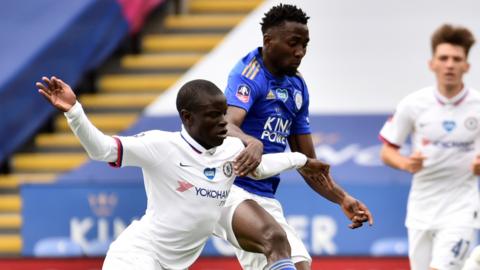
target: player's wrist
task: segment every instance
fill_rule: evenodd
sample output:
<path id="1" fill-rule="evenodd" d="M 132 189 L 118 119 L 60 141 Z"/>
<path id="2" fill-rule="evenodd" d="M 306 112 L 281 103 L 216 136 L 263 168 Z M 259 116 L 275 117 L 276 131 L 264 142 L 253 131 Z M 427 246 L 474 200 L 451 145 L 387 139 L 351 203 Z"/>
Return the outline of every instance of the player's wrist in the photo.
<path id="1" fill-rule="evenodd" d="M 306 167 L 309 162 L 310 158 L 307 158 L 307 156 L 301 153 L 297 152 L 293 152 L 292 155 L 292 160 L 295 167 L 295 168 L 300 169 Z"/>
<path id="2" fill-rule="evenodd" d="M 397 168 L 403 171 L 410 172 L 411 172 L 410 163 L 409 158 L 405 157 L 402 157 L 399 162 L 397 166 Z"/>
<path id="3" fill-rule="evenodd" d="M 68 110 L 64 112 L 64 115 L 68 118 L 72 118 L 79 115 L 83 110 L 82 105 L 77 101 L 75 101 L 75 102 Z"/>
<path id="4" fill-rule="evenodd" d="M 263 148 L 263 145 L 261 141 L 253 137 L 249 136 L 247 136 L 244 141 L 246 147 L 253 146 L 261 147 L 260 146 Z"/>

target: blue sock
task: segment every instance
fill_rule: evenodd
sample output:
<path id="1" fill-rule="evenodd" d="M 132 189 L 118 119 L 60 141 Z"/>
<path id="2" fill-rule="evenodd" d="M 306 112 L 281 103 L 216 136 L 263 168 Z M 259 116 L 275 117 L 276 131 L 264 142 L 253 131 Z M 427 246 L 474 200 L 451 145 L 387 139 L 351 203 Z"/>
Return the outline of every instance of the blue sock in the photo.
<path id="1" fill-rule="evenodd" d="M 296 269 L 292 260 L 290 259 L 283 259 L 279 260 L 270 265 L 271 266 L 267 269 L 270 270 L 296 270 Z"/>

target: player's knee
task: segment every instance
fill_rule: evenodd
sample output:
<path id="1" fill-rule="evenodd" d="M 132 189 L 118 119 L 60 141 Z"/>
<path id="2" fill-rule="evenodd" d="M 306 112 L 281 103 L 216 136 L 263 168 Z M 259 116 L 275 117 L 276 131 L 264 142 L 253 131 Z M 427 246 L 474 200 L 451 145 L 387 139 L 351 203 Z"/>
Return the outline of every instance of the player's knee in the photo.
<path id="1" fill-rule="evenodd" d="M 268 224 L 263 229 L 263 239 L 264 244 L 267 253 L 275 252 L 290 253 L 290 247 L 287 236 L 284 230 L 278 225 Z"/>

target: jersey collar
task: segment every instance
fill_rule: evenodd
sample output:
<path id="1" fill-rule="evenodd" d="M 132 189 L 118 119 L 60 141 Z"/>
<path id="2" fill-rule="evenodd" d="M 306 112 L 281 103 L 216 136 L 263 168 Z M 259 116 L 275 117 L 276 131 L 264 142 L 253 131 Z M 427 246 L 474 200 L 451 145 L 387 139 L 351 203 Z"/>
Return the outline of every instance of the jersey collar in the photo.
<path id="1" fill-rule="evenodd" d="M 192 138 L 188 133 L 184 127 L 183 124 L 181 130 L 180 134 L 182 138 L 196 153 L 201 154 L 207 153 L 211 155 L 212 155 L 215 153 L 216 149 L 216 147 L 214 147 L 210 149 L 206 149 Z"/>
<path id="2" fill-rule="evenodd" d="M 468 94 L 468 88 L 464 87 L 457 95 L 451 98 L 450 99 L 440 94 L 440 92 L 437 87 L 434 92 L 436 98 L 438 102 L 442 105 L 451 105 L 455 106 L 461 103 L 465 98 Z"/>

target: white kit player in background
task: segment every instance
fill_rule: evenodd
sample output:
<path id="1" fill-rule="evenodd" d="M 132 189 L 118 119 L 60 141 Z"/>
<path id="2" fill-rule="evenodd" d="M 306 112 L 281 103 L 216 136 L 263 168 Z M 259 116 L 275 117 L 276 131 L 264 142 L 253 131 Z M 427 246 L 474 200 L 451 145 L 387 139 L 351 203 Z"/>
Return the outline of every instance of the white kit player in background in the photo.
<path id="1" fill-rule="evenodd" d="M 181 132 L 170 132 L 154 130 L 127 137 L 113 137 L 105 135 L 89 121 L 71 88 L 60 79 L 43 77 L 36 85 L 40 92 L 54 107 L 64 112 L 70 126 L 92 159 L 109 162 L 115 166 L 137 166 L 142 168 L 147 199 L 147 208 L 141 220 L 132 222 L 110 247 L 102 269 L 114 270 L 139 269 L 157 270 L 166 269 L 187 269 L 198 257 L 220 216 L 221 210 L 229 194 L 235 175 L 239 173 L 235 161 L 235 156 L 245 148 L 239 138 L 227 137 L 226 121 L 224 118 L 227 108 L 225 96 L 213 83 L 203 80 L 190 81 L 181 88 L 177 97 L 177 106 L 183 125 Z M 316 174 L 316 170 L 323 170 L 324 165 L 299 153 L 265 154 L 261 163 L 252 176 L 258 178 L 269 177 L 287 169 L 300 168 L 303 173 Z M 295 269 L 289 257 L 271 262 L 271 269 Z"/>
<path id="2" fill-rule="evenodd" d="M 436 269 L 441 270 L 458 270 L 462 268 L 469 251 L 474 243 L 476 230 L 479 226 L 479 194 L 477 177 L 480 173 L 479 145 L 480 141 L 480 94 L 475 90 L 463 85 L 463 75 L 470 69 L 467 60 L 469 50 L 474 42 L 474 37 L 468 29 L 444 24 L 432 35 L 432 58 L 429 63 L 430 68 L 436 77 L 436 85 L 419 90 L 405 97 L 398 105 L 392 118 L 387 121 L 380 132 L 380 137 L 385 142 L 381 151 L 381 159 L 389 166 L 412 173 L 413 179 L 407 206 L 406 226 L 408 231 L 410 265 L 412 270 Z M 398 150 L 405 142 L 411 134 L 412 152 L 411 156 L 404 156 Z"/>

